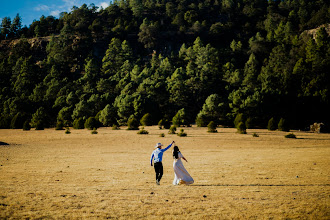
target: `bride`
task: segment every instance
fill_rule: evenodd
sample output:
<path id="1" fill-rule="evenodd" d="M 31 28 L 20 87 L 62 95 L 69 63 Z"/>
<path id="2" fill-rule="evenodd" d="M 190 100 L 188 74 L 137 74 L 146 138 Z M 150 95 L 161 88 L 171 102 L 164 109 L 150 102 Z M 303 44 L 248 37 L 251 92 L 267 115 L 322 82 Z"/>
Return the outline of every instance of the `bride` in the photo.
<path id="1" fill-rule="evenodd" d="M 188 185 L 194 183 L 194 181 L 185 168 L 182 162 L 181 158 L 188 162 L 184 156 L 183 158 L 183 156 L 179 150 L 180 149 L 176 146 L 174 146 L 173 151 L 173 159 L 174 157 L 173 167 L 175 175 L 173 182 L 173 185 L 181 185 L 183 184 Z"/>

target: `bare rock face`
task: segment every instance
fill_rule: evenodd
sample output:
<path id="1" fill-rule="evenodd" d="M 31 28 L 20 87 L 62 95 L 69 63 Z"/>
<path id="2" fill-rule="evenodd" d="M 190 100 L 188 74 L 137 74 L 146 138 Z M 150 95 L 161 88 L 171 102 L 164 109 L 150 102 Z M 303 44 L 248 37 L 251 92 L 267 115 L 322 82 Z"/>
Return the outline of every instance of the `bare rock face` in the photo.
<path id="1" fill-rule="evenodd" d="M 324 24 L 314 29 L 306 30 L 303 32 L 302 31 L 302 35 L 312 35 L 314 40 L 316 38 L 316 34 L 319 29 L 324 27 L 329 36 L 330 36 L 330 24 Z"/>

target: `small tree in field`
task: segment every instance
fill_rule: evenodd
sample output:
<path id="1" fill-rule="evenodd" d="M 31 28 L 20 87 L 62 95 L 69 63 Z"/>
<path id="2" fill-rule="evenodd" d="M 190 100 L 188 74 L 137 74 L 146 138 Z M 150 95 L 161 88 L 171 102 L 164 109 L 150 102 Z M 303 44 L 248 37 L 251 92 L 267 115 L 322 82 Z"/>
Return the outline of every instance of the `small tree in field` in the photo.
<path id="1" fill-rule="evenodd" d="M 168 133 L 171 134 L 175 134 L 176 130 L 176 126 L 172 125 L 170 128 Z"/>
<path id="2" fill-rule="evenodd" d="M 183 108 L 179 110 L 176 115 L 172 118 L 172 122 L 174 126 L 180 127 L 182 125 L 188 125 L 187 118 L 187 116 L 184 108 Z"/>
<path id="3" fill-rule="evenodd" d="M 250 117 L 248 118 L 247 119 L 245 123 L 247 129 L 254 127 L 254 120 Z"/>
<path id="4" fill-rule="evenodd" d="M 187 135 L 188 134 L 184 132 L 184 129 L 180 129 L 180 131 L 177 135 L 181 137 L 186 137 Z"/>
<path id="5" fill-rule="evenodd" d="M 198 127 L 203 127 L 207 126 L 207 118 L 204 114 L 200 112 L 200 114 L 199 112 L 196 118 L 196 123 Z"/>
<path id="6" fill-rule="evenodd" d="M 158 123 L 159 130 L 160 129 L 162 129 L 164 125 L 163 119 L 161 119 Z"/>
<path id="7" fill-rule="evenodd" d="M 35 130 L 44 130 L 44 126 L 42 122 L 41 121 L 37 121 L 36 123 L 35 121 Z"/>
<path id="8" fill-rule="evenodd" d="M 271 118 L 268 122 L 268 127 L 267 125 L 268 130 L 272 131 L 276 130 L 277 127 L 275 122 L 274 119 L 275 118 Z"/>
<path id="9" fill-rule="evenodd" d="M 137 133 L 138 134 L 149 134 L 149 133 L 146 129 L 145 131 L 143 126 Z"/>
<path id="10" fill-rule="evenodd" d="M 73 128 L 76 129 L 84 129 L 85 128 L 84 125 L 84 120 L 81 118 L 76 118 L 73 123 Z"/>
<path id="11" fill-rule="evenodd" d="M 139 123 L 137 119 L 133 116 L 131 116 L 128 121 L 127 123 L 128 127 L 127 129 L 130 130 L 139 130 Z"/>
<path id="12" fill-rule="evenodd" d="M 241 122 L 239 124 L 238 122 L 237 129 L 238 133 L 242 134 L 246 134 L 246 128 L 245 123 Z"/>
<path id="13" fill-rule="evenodd" d="M 65 133 L 66 134 L 71 134 L 70 128 L 68 127 L 67 126 Z"/>
<path id="14" fill-rule="evenodd" d="M 217 125 L 213 122 L 215 121 L 211 121 L 207 126 L 208 128 L 208 132 L 212 133 L 216 133 L 218 131 L 216 129 Z"/>
<path id="15" fill-rule="evenodd" d="M 31 129 L 30 122 L 27 120 L 26 120 L 23 125 L 23 130 L 30 130 Z"/>
<path id="16" fill-rule="evenodd" d="M 63 121 L 57 121 L 56 125 L 55 130 L 64 130 L 64 127 L 63 129 L 64 125 Z"/>
<path id="17" fill-rule="evenodd" d="M 98 134 L 97 128 L 93 128 L 93 131 L 92 129 L 91 134 Z"/>
<path id="18" fill-rule="evenodd" d="M 89 130 L 93 130 L 94 128 L 98 128 L 98 124 L 96 119 L 94 118 L 96 117 L 89 117 L 86 121 L 84 125 L 86 129 L 87 128 Z"/>
<path id="19" fill-rule="evenodd" d="M 281 131 L 287 131 L 288 132 L 290 130 L 286 121 L 284 118 L 281 118 L 278 124 L 278 130 Z"/>
<path id="20" fill-rule="evenodd" d="M 151 126 L 152 124 L 152 119 L 150 114 L 148 113 L 147 113 L 141 118 L 140 123 L 144 126 Z"/>
<path id="21" fill-rule="evenodd" d="M 244 122 L 244 117 L 243 113 L 238 113 L 240 114 L 237 114 L 234 120 L 234 124 L 237 129 L 239 124 L 241 122 L 245 123 Z"/>

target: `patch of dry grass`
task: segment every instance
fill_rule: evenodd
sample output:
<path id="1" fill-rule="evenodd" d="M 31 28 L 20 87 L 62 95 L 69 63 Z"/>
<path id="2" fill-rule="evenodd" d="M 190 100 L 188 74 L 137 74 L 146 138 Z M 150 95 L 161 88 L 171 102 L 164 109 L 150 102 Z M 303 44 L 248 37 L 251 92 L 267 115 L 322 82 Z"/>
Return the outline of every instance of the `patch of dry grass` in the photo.
<path id="1" fill-rule="evenodd" d="M 136 131 L 116 130 L 109 128 L 98 128 L 98 135 L 93 135 L 87 130 L 72 130 L 70 135 L 51 129 L 40 131 L 0 130 L 0 141 L 11 144 L 0 147 L 0 218 L 103 218 L 126 219 L 285 219 L 329 219 L 330 185 L 330 134 L 317 134 L 295 131 L 297 139 L 284 139 L 285 132 L 247 129 L 248 135 L 237 134 L 235 129 L 221 128 L 218 133 L 208 133 L 206 128 L 189 127 L 184 129 L 188 136 L 183 138 L 170 134 L 160 138 L 158 133 L 163 132 L 155 126 L 147 128 L 149 135 L 137 135 Z M 196 182 L 190 186 L 172 186 L 173 175 L 171 149 L 163 157 L 164 175 L 160 186 L 155 184 L 154 170 L 149 163 L 150 155 L 156 142 L 162 142 L 165 146 L 174 140 L 183 154 L 190 163 L 183 163 Z M 252 133 L 257 133 L 259 138 L 252 137 Z"/>

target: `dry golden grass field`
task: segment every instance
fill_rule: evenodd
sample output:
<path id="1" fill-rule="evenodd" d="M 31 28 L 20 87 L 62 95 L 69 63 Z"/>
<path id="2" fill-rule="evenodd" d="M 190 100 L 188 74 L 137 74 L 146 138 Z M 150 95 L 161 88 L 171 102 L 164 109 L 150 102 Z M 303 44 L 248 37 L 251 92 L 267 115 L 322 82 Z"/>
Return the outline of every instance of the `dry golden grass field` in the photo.
<path id="1" fill-rule="evenodd" d="M 10 144 L 0 146 L 0 219 L 166 219 L 330 219 L 330 134 L 318 134 L 296 131 L 297 140 L 284 138 L 286 132 L 261 130 L 248 130 L 248 135 L 237 134 L 234 128 L 220 128 L 218 133 L 207 133 L 207 128 L 184 128 L 188 136 L 182 137 L 167 134 L 167 130 L 160 130 L 154 126 L 144 128 L 149 131 L 149 135 L 138 135 L 137 131 L 115 130 L 108 128 L 100 128 L 95 136 L 88 130 L 71 130 L 71 134 L 51 129 L 40 131 L 0 130 L 0 141 Z M 172 149 L 165 152 L 163 157 L 164 175 L 160 185 L 156 185 L 154 171 L 150 164 L 150 155 L 158 141 L 167 146 L 173 139 L 179 147 L 182 153 L 189 160 L 183 164 L 196 182 L 191 186 L 173 186 Z M 160 133 L 165 133 L 165 137 L 159 137 Z M 255 131 L 260 137 L 253 137 Z"/>

